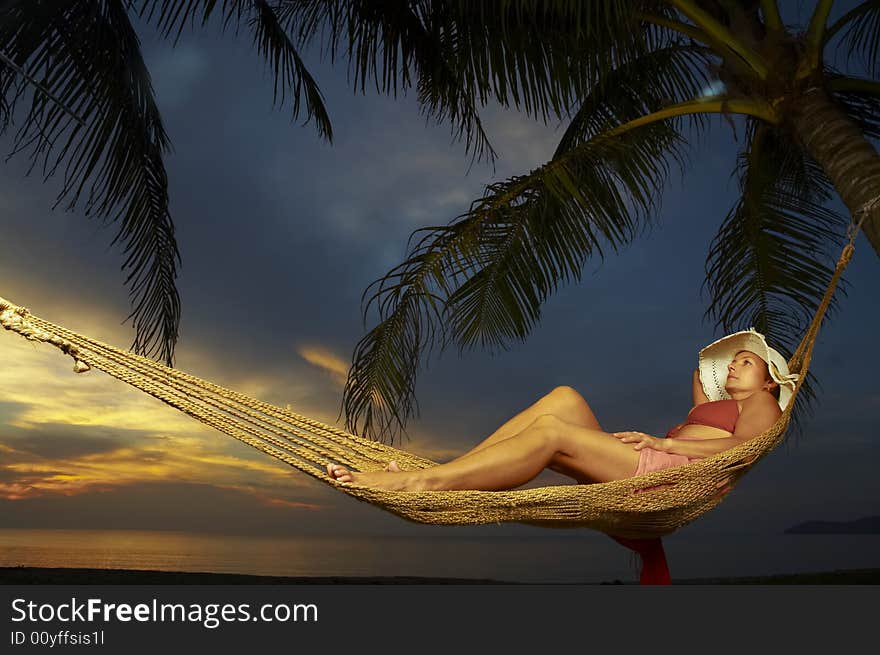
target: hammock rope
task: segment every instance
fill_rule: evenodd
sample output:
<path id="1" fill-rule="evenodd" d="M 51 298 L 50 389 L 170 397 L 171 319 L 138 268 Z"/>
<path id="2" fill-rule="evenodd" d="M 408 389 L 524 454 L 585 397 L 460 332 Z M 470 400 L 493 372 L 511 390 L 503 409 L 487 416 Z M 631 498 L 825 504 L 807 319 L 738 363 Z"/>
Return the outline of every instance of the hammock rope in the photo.
<path id="1" fill-rule="evenodd" d="M 433 461 L 252 398 L 130 352 L 74 332 L 31 314 L 28 310 L 0 297 L 0 324 L 29 340 L 50 343 L 74 359 L 74 371 L 80 373 L 94 367 L 148 394 L 198 420 L 352 496 L 415 522 L 454 525 L 502 522 L 516 522 L 552 527 L 589 527 L 625 539 L 650 539 L 669 534 L 715 507 L 751 467 L 779 443 L 789 423 L 794 400 L 806 376 L 817 335 L 841 275 L 854 254 L 854 241 L 863 220 L 880 202 L 877 198 L 859 210 L 860 220 L 849 227 L 849 242 L 844 246 L 827 289 L 810 324 L 789 363 L 790 370 L 800 374 L 793 395 L 778 421 L 764 433 L 730 450 L 678 467 L 602 484 L 553 486 L 505 491 L 450 491 L 408 492 L 377 490 L 339 482 L 326 474 L 325 465 L 332 460 L 365 471 L 381 470 L 392 458 L 406 471 L 434 466 Z"/>

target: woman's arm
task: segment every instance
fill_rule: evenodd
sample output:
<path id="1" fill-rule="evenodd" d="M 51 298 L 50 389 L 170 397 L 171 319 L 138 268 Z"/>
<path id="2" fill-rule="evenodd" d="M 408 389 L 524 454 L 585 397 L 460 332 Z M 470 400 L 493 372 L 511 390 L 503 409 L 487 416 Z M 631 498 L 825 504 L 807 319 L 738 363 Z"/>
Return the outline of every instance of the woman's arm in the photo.
<path id="1" fill-rule="evenodd" d="M 733 437 L 744 441 L 752 438 L 769 429 L 778 419 L 783 414 L 776 399 L 769 391 L 758 391 L 743 402 L 743 408 L 735 425 Z"/>
<path id="2" fill-rule="evenodd" d="M 693 395 L 693 402 L 694 406 L 705 403 L 710 401 L 703 390 L 699 372 L 699 369 L 695 369 L 693 375 L 692 389 Z"/>
<path id="3" fill-rule="evenodd" d="M 634 450 L 638 451 L 644 448 L 651 448 L 658 451 L 695 458 L 706 457 L 739 445 L 745 440 L 737 437 L 717 438 L 699 438 L 691 440 L 672 438 L 660 438 L 636 431 L 624 431 L 611 434 L 625 443 L 634 443 Z"/>
<path id="4" fill-rule="evenodd" d="M 707 457 L 737 446 L 769 429 L 776 421 L 781 413 L 775 398 L 768 392 L 757 392 L 743 402 L 743 407 L 734 429 L 732 436 L 721 438 L 700 438 L 696 439 L 666 438 L 662 439 L 638 432 L 620 432 L 611 434 L 626 443 L 635 443 L 634 449 L 638 450 L 647 447 L 663 452 L 695 458 Z"/>
<path id="5" fill-rule="evenodd" d="M 704 458 L 724 451 L 737 446 L 746 440 L 735 437 L 728 437 L 726 438 L 684 439 L 663 439 L 664 444 L 658 449 L 671 454 L 682 455 L 692 458 Z"/>

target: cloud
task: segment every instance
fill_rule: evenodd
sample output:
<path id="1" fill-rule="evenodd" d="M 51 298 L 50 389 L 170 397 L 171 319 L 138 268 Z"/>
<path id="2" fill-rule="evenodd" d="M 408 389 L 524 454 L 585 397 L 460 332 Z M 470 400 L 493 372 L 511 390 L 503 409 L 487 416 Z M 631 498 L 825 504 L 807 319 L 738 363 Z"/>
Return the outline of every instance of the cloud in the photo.
<path id="1" fill-rule="evenodd" d="M 330 374 L 335 383 L 340 387 L 344 387 L 347 380 L 349 368 L 349 362 L 345 359 L 337 355 L 325 347 L 318 345 L 304 345 L 297 346 L 297 353 L 308 363 Z"/>
<path id="2" fill-rule="evenodd" d="M 28 429 L 38 425 L 74 425 L 95 427 L 110 426 L 124 430 L 148 429 L 152 432 L 192 432 L 193 424 L 185 416 L 171 411 L 151 397 L 133 390 L 95 369 L 77 376 L 71 372 L 71 359 L 57 352 L 50 346 L 41 344 L 37 349 L 27 342 L 5 338 L 0 344 L 0 353 L 5 365 L 0 371 L 0 387 L 8 402 L 16 403 L 18 409 L 9 424 Z"/>
<path id="3" fill-rule="evenodd" d="M 4 424 L 10 422 L 20 414 L 26 407 L 24 404 L 16 402 L 0 401 L 0 424 Z"/>
<path id="4" fill-rule="evenodd" d="M 314 497 L 314 489 L 304 477 L 291 473 L 290 468 L 180 413 L 96 370 L 78 377 L 69 372 L 67 359 L 15 338 L 0 340 L 0 356 L 6 365 L 0 369 L 0 390 L 6 398 L 2 407 L 6 427 L 0 435 L 0 497 L 19 498 L 54 495 L 81 495 L 103 489 L 124 487 L 150 481 L 199 481 L 217 485 L 247 486 L 278 502 L 303 502 L 302 495 Z M 243 375 L 244 387 L 255 386 Z M 272 380 L 262 380 L 262 384 L 272 387 Z M 283 389 L 290 385 L 275 384 Z"/>
<path id="5" fill-rule="evenodd" d="M 19 453 L 27 453 L 42 458 L 73 458 L 90 454 L 110 452 L 123 446 L 127 439 L 122 438 L 117 434 L 129 432 L 132 440 L 144 433 L 107 428 L 95 428 L 61 424 L 42 424 L 30 430 L 14 429 L 18 434 L 0 437 L 8 447 Z"/>
<path id="6" fill-rule="evenodd" d="M 499 153 L 498 173 L 503 176 L 522 175 L 546 163 L 552 158 L 562 134 L 556 127 L 543 124 L 537 120 L 522 115 L 516 112 L 492 105 L 484 113 L 484 122 L 491 126 L 490 138 Z"/>
<path id="7" fill-rule="evenodd" d="M 153 481 L 192 481 L 237 487 L 245 485 L 253 489 L 260 488 L 262 493 L 290 500 L 298 494 L 312 495 L 304 478 L 291 472 L 289 468 L 264 456 L 252 459 L 252 452 L 231 454 L 218 452 L 205 439 L 167 436 L 162 438 L 144 439 L 138 444 L 121 446 L 118 440 L 114 448 L 100 451 L 82 452 L 68 457 L 50 456 L 35 457 L 31 451 L 20 450 L 4 457 L 1 466 L 5 480 L 0 486 L 0 497 L 19 498 L 55 494 L 72 495 Z M 81 450 L 85 450 L 91 442 L 87 439 Z M 42 445 L 47 443 L 45 436 Z"/>

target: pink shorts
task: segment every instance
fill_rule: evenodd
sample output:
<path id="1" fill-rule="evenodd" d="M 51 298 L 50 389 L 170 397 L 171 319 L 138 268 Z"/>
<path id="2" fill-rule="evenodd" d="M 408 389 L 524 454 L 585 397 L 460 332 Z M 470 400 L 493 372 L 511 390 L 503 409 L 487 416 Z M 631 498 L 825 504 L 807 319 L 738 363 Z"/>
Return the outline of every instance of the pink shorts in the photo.
<path id="1" fill-rule="evenodd" d="M 639 461 L 634 476 L 638 476 L 663 469 L 670 468 L 687 464 L 691 461 L 687 456 L 666 453 L 646 447 L 639 451 Z"/>

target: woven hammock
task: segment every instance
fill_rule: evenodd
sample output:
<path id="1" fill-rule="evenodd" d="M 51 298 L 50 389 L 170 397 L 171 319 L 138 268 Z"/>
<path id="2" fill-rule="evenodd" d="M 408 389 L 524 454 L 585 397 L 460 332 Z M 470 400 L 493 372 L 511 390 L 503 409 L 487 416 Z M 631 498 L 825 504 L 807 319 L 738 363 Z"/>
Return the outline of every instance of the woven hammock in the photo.
<path id="1" fill-rule="evenodd" d="M 4 327 L 28 339 L 50 343 L 72 357 L 76 373 L 96 368 L 153 396 L 188 415 L 351 495 L 414 522 L 453 525 L 515 522 L 551 527 L 588 527 L 623 539 L 653 539 L 672 533 L 716 506 L 741 477 L 780 442 L 790 420 L 794 399 L 805 379 L 817 334 L 840 276 L 852 257 L 858 222 L 841 254 L 827 290 L 799 346 L 788 363 L 791 372 L 800 374 L 791 400 L 776 423 L 765 432 L 736 447 L 686 465 L 607 483 L 552 486 L 501 491 L 386 491 L 335 481 L 324 469 L 328 462 L 340 463 L 361 471 L 380 471 L 392 458 L 404 471 L 434 466 L 435 462 L 397 448 L 354 435 L 334 427 L 229 390 L 146 358 L 70 331 L 31 314 L 27 309 L 0 298 L 0 321 Z"/>

